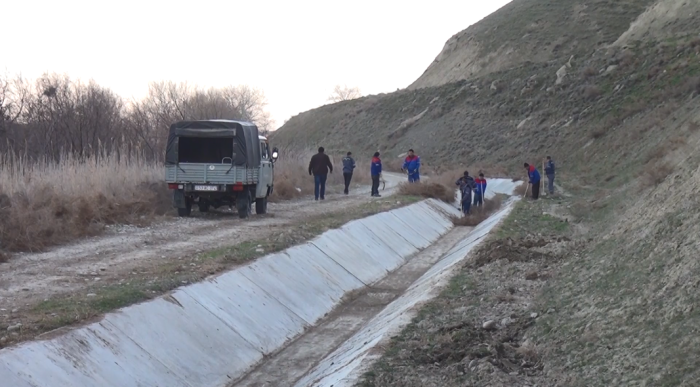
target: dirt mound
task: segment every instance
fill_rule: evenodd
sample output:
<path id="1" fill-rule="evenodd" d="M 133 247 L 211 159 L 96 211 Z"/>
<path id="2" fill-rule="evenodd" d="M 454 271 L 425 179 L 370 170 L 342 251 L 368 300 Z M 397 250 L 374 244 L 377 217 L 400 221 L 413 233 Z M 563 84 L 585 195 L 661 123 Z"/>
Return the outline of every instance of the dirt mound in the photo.
<path id="1" fill-rule="evenodd" d="M 564 240 L 561 237 L 553 240 L 547 240 L 543 238 L 522 240 L 515 240 L 508 238 L 504 240 L 495 240 L 480 248 L 471 263 L 472 267 L 480 267 L 499 260 L 506 260 L 509 262 L 524 262 L 545 260 L 544 261 L 556 262 L 558 258 L 549 254 L 534 250 L 533 248 L 546 246 L 551 242 L 560 241 Z"/>

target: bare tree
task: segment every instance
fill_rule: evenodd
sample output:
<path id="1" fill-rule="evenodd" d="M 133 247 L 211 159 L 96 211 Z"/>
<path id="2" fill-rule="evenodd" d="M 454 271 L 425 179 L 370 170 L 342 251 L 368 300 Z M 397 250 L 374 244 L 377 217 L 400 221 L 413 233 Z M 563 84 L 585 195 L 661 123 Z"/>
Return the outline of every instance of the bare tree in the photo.
<path id="1" fill-rule="evenodd" d="M 8 137 L 8 133 L 16 122 L 20 119 L 25 110 L 29 95 L 29 91 L 23 78 L 20 75 L 12 79 L 6 74 L 0 76 L 0 139 L 6 138 L 12 140 L 12 138 Z"/>
<path id="2" fill-rule="evenodd" d="M 213 119 L 233 119 L 250 121 L 257 124 L 261 133 L 266 134 L 273 128 L 274 123 L 266 109 L 267 102 L 264 94 L 261 90 L 247 86 L 201 89 L 186 83 L 156 82 L 149 84 L 149 95 L 143 100 L 126 102 L 109 89 L 102 87 L 93 81 L 86 83 L 58 74 L 45 74 L 31 84 L 20 77 L 13 79 L 0 74 L 0 150 L 19 152 L 29 158 L 47 157 L 59 160 L 63 153 L 68 152 L 80 157 L 90 157 L 98 152 L 115 152 L 119 155 L 120 150 L 146 152 L 156 159 L 161 158 L 166 145 L 168 128 L 174 122 L 182 120 Z"/>
<path id="3" fill-rule="evenodd" d="M 355 87 L 350 87 L 346 86 L 336 85 L 334 88 L 333 93 L 328 97 L 327 101 L 336 102 L 345 101 L 360 98 L 362 95 L 359 88 Z"/>

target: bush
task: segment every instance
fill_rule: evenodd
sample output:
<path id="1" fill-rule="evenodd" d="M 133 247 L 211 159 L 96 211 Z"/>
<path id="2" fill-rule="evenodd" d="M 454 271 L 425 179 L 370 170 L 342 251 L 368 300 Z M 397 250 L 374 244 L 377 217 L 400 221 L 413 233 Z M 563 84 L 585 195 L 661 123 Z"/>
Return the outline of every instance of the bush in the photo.
<path id="1" fill-rule="evenodd" d="M 420 182 L 416 183 L 403 183 L 399 185 L 398 194 L 410 196 L 421 196 L 421 197 L 438 199 L 451 204 L 455 201 L 455 188 L 449 188 L 442 184 L 434 182 Z"/>
<path id="2" fill-rule="evenodd" d="M 657 186 L 663 182 L 673 171 L 673 167 L 665 163 L 660 163 L 656 165 L 651 167 L 647 167 L 643 173 L 642 178 L 643 188 L 652 186 L 653 187 Z"/>
<path id="3" fill-rule="evenodd" d="M 584 98 L 589 99 L 594 99 L 598 97 L 602 94 L 602 89 L 596 85 L 587 85 L 589 86 L 585 86 L 583 90 L 583 94 Z"/>
<path id="4" fill-rule="evenodd" d="M 164 214 L 171 210 L 171 195 L 162 179 L 163 168 L 160 164 L 150 162 L 140 155 L 124 153 L 120 156 L 99 154 L 95 157 L 80 159 L 67 154 L 63 156 L 60 163 L 49 161 L 26 163 L 21 158 L 5 155 L 0 161 L 0 186 L 3 190 L 0 194 L 0 246 L 7 251 L 39 251 L 51 246 L 68 242 L 78 238 L 98 234 L 106 225 L 115 223 L 144 225 L 152 221 L 155 216 Z"/>
<path id="5" fill-rule="evenodd" d="M 474 227 L 490 217 L 490 216 L 501 208 L 502 202 L 501 197 L 498 195 L 490 199 L 484 200 L 484 205 L 480 207 L 472 207 L 471 213 L 468 215 L 460 217 L 451 217 L 452 221 L 455 226 L 461 226 Z"/>
<path id="6" fill-rule="evenodd" d="M 598 75 L 598 71 L 593 67 L 591 66 L 587 66 L 583 71 L 584 78 L 585 77 L 592 77 Z"/>
<path id="7" fill-rule="evenodd" d="M 515 188 L 514 193 L 514 195 L 521 196 L 523 196 L 528 188 L 529 184 L 527 182 L 523 182 L 522 184 Z"/>

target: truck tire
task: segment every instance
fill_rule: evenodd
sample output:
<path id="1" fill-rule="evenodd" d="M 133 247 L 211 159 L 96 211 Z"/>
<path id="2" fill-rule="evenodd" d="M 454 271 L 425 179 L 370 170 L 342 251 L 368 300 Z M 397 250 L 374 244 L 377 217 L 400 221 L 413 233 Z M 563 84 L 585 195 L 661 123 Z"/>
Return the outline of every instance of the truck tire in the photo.
<path id="1" fill-rule="evenodd" d="M 267 197 L 263 198 L 257 198 L 256 201 L 256 214 L 260 215 L 268 213 L 267 212 Z"/>
<path id="2" fill-rule="evenodd" d="M 201 200 L 198 202 L 199 212 L 204 213 L 210 212 L 209 211 L 210 207 L 210 203 L 207 201 L 201 201 Z"/>
<path id="3" fill-rule="evenodd" d="M 183 208 L 177 208 L 179 218 L 180 217 L 188 217 L 191 215 L 192 203 L 191 199 L 187 198 L 185 200 L 185 207 Z"/>
<path id="4" fill-rule="evenodd" d="M 244 219 L 248 218 L 251 213 L 251 200 L 249 191 L 245 191 L 240 193 L 236 199 L 236 206 L 239 214 L 239 218 Z"/>

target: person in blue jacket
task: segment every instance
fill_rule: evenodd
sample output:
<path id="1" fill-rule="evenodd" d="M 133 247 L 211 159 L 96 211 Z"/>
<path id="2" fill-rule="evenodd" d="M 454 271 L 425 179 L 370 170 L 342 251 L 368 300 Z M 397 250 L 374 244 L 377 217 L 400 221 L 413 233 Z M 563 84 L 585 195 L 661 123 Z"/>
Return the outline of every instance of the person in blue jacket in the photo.
<path id="1" fill-rule="evenodd" d="M 356 164 L 354 159 L 352 157 L 352 153 L 347 151 L 347 155 L 342 160 L 343 165 L 344 187 L 344 194 L 347 195 L 349 194 L 349 188 L 350 184 Z"/>
<path id="2" fill-rule="evenodd" d="M 475 190 L 476 184 L 474 179 L 469 175 L 468 171 L 465 171 L 462 177 L 461 177 L 456 181 L 456 185 L 459 186 L 461 194 L 461 211 L 467 216 L 470 212 L 472 195 L 472 191 Z"/>
<path id="3" fill-rule="evenodd" d="M 407 158 L 406 157 L 401 170 L 408 172 L 408 182 L 411 183 L 418 182 L 420 179 L 419 171 L 420 167 L 420 157 L 414 154 L 414 149 L 409 149 Z"/>
<path id="4" fill-rule="evenodd" d="M 555 168 L 555 164 L 551 157 L 552 156 L 547 156 L 546 159 L 546 163 L 544 169 L 545 169 L 545 173 L 548 179 L 548 186 L 549 194 L 552 195 L 554 194 L 554 190 Z"/>
<path id="5" fill-rule="evenodd" d="M 379 152 L 375 152 L 371 162 L 371 176 L 372 180 L 371 197 L 381 197 L 378 190 L 379 189 L 380 177 L 382 170 L 382 165 Z"/>
<path id="6" fill-rule="evenodd" d="M 524 163 L 524 166 L 528 173 L 529 183 L 531 185 L 532 197 L 535 200 L 537 200 L 539 196 L 540 186 L 540 182 L 541 178 L 539 173 L 535 167 L 536 166 L 529 165 L 528 163 Z"/>
<path id="7" fill-rule="evenodd" d="M 485 195 L 487 184 L 486 180 L 483 173 L 479 173 L 479 177 L 475 180 L 474 199 L 473 206 L 482 206 Z"/>

